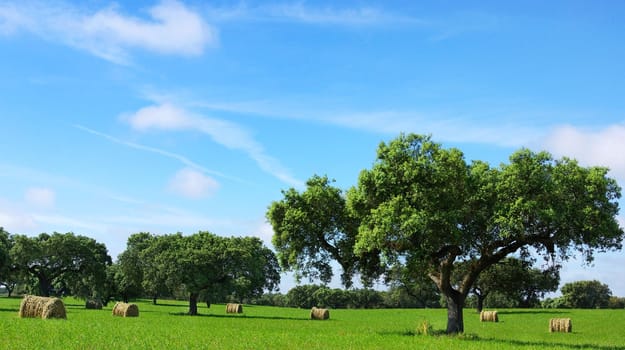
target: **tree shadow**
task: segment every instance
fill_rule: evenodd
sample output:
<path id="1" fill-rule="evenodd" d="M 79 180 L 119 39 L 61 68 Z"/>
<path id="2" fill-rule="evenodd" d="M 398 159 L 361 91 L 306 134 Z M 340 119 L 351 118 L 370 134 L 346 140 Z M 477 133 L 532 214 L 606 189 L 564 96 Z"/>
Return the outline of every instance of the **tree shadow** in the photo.
<path id="1" fill-rule="evenodd" d="M 556 310 L 552 310 L 539 309 L 535 310 L 519 311 L 508 310 L 498 311 L 498 314 L 503 315 L 525 314 L 531 315 L 534 314 L 569 314 L 570 312 L 571 311 Z"/>
<path id="2" fill-rule="evenodd" d="M 17 312 L 15 313 L 19 312 L 19 308 L 0 308 L 0 312 Z"/>
<path id="3" fill-rule="evenodd" d="M 625 346 L 612 346 L 592 344 L 575 344 L 555 342 L 541 341 L 526 341 L 506 339 L 488 338 L 483 338 L 475 336 L 476 337 L 467 338 L 466 341 L 474 341 L 485 342 L 500 343 L 512 346 L 521 347 L 529 347 L 533 348 L 538 347 L 550 348 L 559 347 L 573 349 L 586 349 L 609 350 L 625 350 Z"/>
<path id="4" fill-rule="evenodd" d="M 312 321 L 308 318 L 287 317 L 281 316 L 251 316 L 243 314 L 222 315 L 216 314 L 199 314 L 191 316 L 187 313 L 169 313 L 169 315 L 178 316 L 198 317 L 217 318 L 243 319 L 256 319 L 279 320 L 287 320 L 308 321 Z"/>

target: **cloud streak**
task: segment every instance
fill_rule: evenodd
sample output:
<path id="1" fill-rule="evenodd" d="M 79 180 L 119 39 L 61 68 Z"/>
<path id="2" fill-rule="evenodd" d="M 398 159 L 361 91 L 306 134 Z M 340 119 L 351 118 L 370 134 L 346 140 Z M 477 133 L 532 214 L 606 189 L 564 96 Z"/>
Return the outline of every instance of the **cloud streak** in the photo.
<path id="1" fill-rule="evenodd" d="M 303 183 L 292 176 L 286 168 L 276 159 L 267 154 L 262 145 L 256 141 L 246 129 L 239 125 L 225 120 L 210 118 L 195 114 L 169 103 L 163 103 L 138 109 L 135 113 L 127 115 L 123 118 L 130 124 L 133 129 L 140 131 L 154 130 L 179 131 L 194 130 L 206 134 L 215 142 L 229 149 L 241 151 L 247 154 L 264 171 L 292 186 L 302 187 Z"/>
<path id="2" fill-rule="evenodd" d="M 144 151 L 161 155 L 162 156 L 176 160 L 188 167 L 202 172 L 206 174 L 209 174 L 240 183 L 248 183 L 247 181 L 213 170 L 207 168 L 197 163 L 182 155 L 157 148 L 122 140 L 113 136 L 92 129 L 78 124 L 74 124 L 73 127 L 86 132 L 103 138 L 117 144 Z"/>
<path id="3" fill-rule="evenodd" d="M 13 35 L 20 31 L 28 32 L 53 42 L 57 42 L 86 51 L 96 56 L 118 64 L 129 64 L 132 50 L 138 49 L 168 55 L 196 56 L 202 54 L 207 46 L 218 44 L 217 31 L 207 24 L 199 14 L 176 0 L 164 0 L 147 9 L 147 18 L 126 15 L 121 12 L 118 6 L 113 5 L 95 12 L 86 11 L 81 7 L 69 3 L 34 1 L 0 3 L 0 34 Z"/>

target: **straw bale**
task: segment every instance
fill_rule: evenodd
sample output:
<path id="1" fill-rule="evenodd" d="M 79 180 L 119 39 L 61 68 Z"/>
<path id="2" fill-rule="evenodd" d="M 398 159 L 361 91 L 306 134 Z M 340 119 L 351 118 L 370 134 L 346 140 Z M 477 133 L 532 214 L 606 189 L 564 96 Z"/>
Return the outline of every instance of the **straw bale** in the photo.
<path id="1" fill-rule="evenodd" d="M 26 295 L 21 302 L 19 312 L 19 317 L 23 318 L 26 317 L 33 317 L 45 319 L 54 318 L 67 319 L 65 306 L 62 300 L 58 298 L 41 297 L 29 295 Z"/>
<path id="2" fill-rule="evenodd" d="M 118 302 L 114 305 L 112 312 L 113 317 L 114 316 L 127 317 L 138 317 L 139 315 L 139 310 L 137 305 L 132 303 L 128 303 Z"/>
<path id="3" fill-rule="evenodd" d="M 230 303 L 229 302 L 226 306 L 226 313 L 241 313 L 243 312 L 243 308 L 242 304 Z"/>
<path id="4" fill-rule="evenodd" d="M 320 308 L 313 307 L 311 310 L 310 315 L 310 319 L 315 320 L 324 320 L 329 319 L 329 310 Z"/>
<path id="5" fill-rule="evenodd" d="M 480 313 L 480 321 L 483 322 L 498 322 L 499 320 L 497 311 L 483 311 L 481 312 Z"/>
<path id="6" fill-rule="evenodd" d="M 572 332 L 572 323 L 570 318 L 551 318 L 549 324 L 549 331 L 552 332 L 568 332 L 566 333 Z"/>

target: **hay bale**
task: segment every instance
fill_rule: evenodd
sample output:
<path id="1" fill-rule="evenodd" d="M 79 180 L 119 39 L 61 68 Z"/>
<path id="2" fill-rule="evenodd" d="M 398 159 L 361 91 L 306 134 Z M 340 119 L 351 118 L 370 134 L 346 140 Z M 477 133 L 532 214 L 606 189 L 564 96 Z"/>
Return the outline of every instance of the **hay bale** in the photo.
<path id="1" fill-rule="evenodd" d="M 329 310 L 320 308 L 313 307 L 311 310 L 310 315 L 310 319 L 313 320 L 324 320 L 329 319 Z"/>
<path id="2" fill-rule="evenodd" d="M 551 318 L 549 324 L 549 331 L 552 332 L 568 332 L 566 333 L 572 332 L 572 323 L 570 318 Z"/>
<path id="3" fill-rule="evenodd" d="M 226 306 L 226 313 L 241 313 L 243 312 L 243 308 L 242 304 L 228 303 Z"/>
<path id="4" fill-rule="evenodd" d="M 497 311 L 483 311 L 481 312 L 480 313 L 480 321 L 483 322 L 498 322 L 498 315 Z"/>
<path id="5" fill-rule="evenodd" d="M 86 300 L 85 308 L 88 309 L 97 309 L 99 310 L 103 308 L 102 303 L 98 300 L 88 300 L 90 299 Z"/>
<path id="6" fill-rule="evenodd" d="M 45 319 L 54 318 L 67 319 L 65 306 L 62 300 L 58 298 L 41 297 L 29 295 L 26 295 L 21 302 L 19 312 L 19 317 L 23 318 L 26 317 L 33 317 Z"/>
<path id="7" fill-rule="evenodd" d="M 139 310 L 137 304 L 118 302 L 114 305 L 112 312 L 113 317 L 114 316 L 127 317 L 138 317 L 139 315 Z"/>

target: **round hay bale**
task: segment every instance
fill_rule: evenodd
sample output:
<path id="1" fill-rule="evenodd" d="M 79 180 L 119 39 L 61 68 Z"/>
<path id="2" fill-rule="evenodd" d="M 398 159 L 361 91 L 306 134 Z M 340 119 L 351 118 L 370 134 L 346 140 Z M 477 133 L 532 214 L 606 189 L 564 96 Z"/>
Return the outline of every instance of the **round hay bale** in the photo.
<path id="1" fill-rule="evenodd" d="M 320 308 L 313 307 L 311 310 L 310 315 L 310 319 L 313 320 L 325 320 L 329 319 L 329 310 Z"/>
<path id="2" fill-rule="evenodd" d="M 241 313 L 243 312 L 243 308 L 242 304 L 231 303 L 227 303 L 229 304 L 226 304 L 226 313 Z"/>
<path id="3" fill-rule="evenodd" d="M 137 304 L 118 302 L 114 305 L 112 312 L 113 317 L 114 316 L 127 317 L 138 317 L 139 315 L 139 310 Z"/>
<path id="4" fill-rule="evenodd" d="M 498 315 L 497 311 L 483 311 L 481 312 L 480 313 L 480 321 L 483 322 L 498 322 Z"/>
<path id="5" fill-rule="evenodd" d="M 62 300 L 58 298 L 41 297 L 29 295 L 26 295 L 21 302 L 19 312 L 19 317 L 23 318 L 26 317 L 32 317 L 46 319 L 55 318 L 66 319 L 66 310 Z"/>
<path id="6" fill-rule="evenodd" d="M 549 331 L 552 332 L 564 332 L 568 333 L 572 332 L 572 323 L 570 318 L 554 318 L 550 319 L 549 327 Z"/>
<path id="7" fill-rule="evenodd" d="M 97 309 L 99 310 L 103 308 L 102 303 L 98 300 L 93 300 L 87 299 L 89 300 L 86 300 L 85 308 L 88 309 Z"/>

